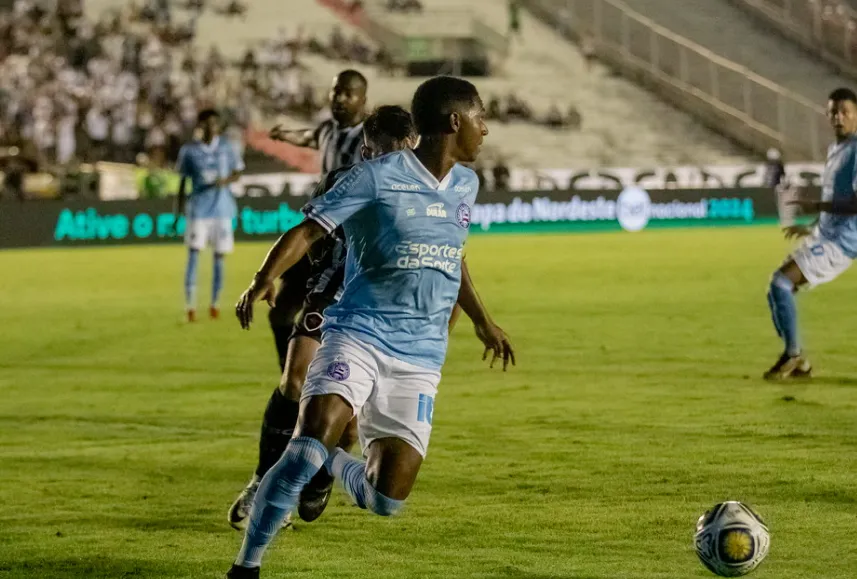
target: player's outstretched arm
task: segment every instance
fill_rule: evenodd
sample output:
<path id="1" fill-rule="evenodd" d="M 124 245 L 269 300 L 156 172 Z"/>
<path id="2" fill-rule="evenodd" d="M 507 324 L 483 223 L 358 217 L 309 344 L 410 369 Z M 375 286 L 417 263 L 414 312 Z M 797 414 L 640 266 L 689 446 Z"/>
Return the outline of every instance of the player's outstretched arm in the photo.
<path id="1" fill-rule="evenodd" d="M 457 303 L 474 324 L 476 334 L 485 347 L 482 360 L 486 360 L 489 352 L 493 352 L 490 366 L 491 368 L 498 359 L 503 358 L 503 370 L 506 371 L 510 362 L 514 366 L 516 363 L 514 350 L 508 337 L 502 329 L 493 322 L 474 287 L 466 262 L 462 260 L 462 280 Z"/>
<path id="2" fill-rule="evenodd" d="M 308 219 L 281 236 L 268 252 L 262 265 L 255 275 L 253 280 L 248 288 L 241 296 L 236 306 L 236 314 L 242 327 L 248 330 L 253 318 L 253 304 L 260 299 L 265 299 L 273 308 L 274 292 L 274 283 L 277 278 L 300 261 L 315 242 L 324 236 L 326 232 L 323 227 L 313 220 Z"/>
<path id="3" fill-rule="evenodd" d="M 285 130 L 281 125 L 277 125 L 269 131 L 269 137 L 274 140 L 285 142 L 300 147 L 318 148 L 315 131 L 311 129 Z"/>
<path id="4" fill-rule="evenodd" d="M 794 200 L 788 204 L 798 206 L 804 213 L 825 213 L 837 215 L 857 215 L 857 196 L 854 196 L 846 201 L 839 202 L 810 200 Z"/>

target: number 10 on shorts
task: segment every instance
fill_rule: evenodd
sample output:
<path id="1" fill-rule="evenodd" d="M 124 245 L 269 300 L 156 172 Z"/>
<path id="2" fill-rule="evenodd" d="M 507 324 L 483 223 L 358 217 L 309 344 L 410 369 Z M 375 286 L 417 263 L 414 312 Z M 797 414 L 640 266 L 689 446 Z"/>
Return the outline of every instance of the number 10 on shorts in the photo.
<path id="1" fill-rule="evenodd" d="M 433 405 L 434 401 L 433 397 L 423 394 L 419 394 L 418 405 L 418 412 L 417 421 L 432 424 L 433 414 Z"/>

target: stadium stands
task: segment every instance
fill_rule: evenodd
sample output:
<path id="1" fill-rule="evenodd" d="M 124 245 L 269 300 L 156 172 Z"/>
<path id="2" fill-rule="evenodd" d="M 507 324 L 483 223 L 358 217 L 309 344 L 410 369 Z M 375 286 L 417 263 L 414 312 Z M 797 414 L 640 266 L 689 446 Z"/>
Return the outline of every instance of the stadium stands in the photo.
<path id="1" fill-rule="evenodd" d="M 759 152 L 771 147 L 781 148 L 790 159 L 824 159 L 829 130 L 823 107 L 828 90 L 846 81 L 766 27 L 755 26 L 751 18 L 725 0 L 692 2 L 678 11 L 672 3 L 655 0 L 638 0 L 633 3 L 643 12 L 633 10 L 621 0 L 581 0 L 571 3 L 560 0 L 527 0 L 527 6 L 535 14 L 578 44 L 589 45 L 598 58 L 608 63 L 624 75 L 648 86 L 676 105 L 691 112 L 701 121 Z M 655 14 L 666 26 L 643 14 Z M 802 93 L 791 89 L 792 85 L 803 88 Z M 762 75 L 760 71 L 770 73 L 776 80 Z M 778 81 L 790 81 L 791 85 L 781 85 Z"/>
<path id="2" fill-rule="evenodd" d="M 857 77 L 857 12 L 855 0 L 844 1 L 840 0 L 731 0 L 734 4 L 742 8 L 750 14 L 759 17 L 761 22 L 773 27 L 784 35 L 851 77 Z"/>
<path id="3" fill-rule="evenodd" d="M 101 111 L 91 97 L 79 99 L 74 130 L 79 145 L 76 156 L 91 161 L 107 159 L 133 162 L 136 153 L 166 146 L 167 162 L 190 132 L 195 112 L 204 106 L 223 106 L 234 126 L 264 129 L 277 120 L 292 126 L 309 126 L 324 116 L 323 101 L 331 77 L 344 67 L 357 67 L 370 79 L 370 102 L 407 104 L 419 78 L 403 76 L 385 56 L 385 46 L 329 5 L 333 0 L 293 0 L 289 6 L 293 16 L 284 27 L 282 2 L 257 0 L 230 13 L 227 4 L 208 5 L 200 11 L 191 5 L 151 1 L 136 10 L 122 0 L 90 0 L 84 4 L 86 25 L 111 62 L 138 42 L 140 55 L 151 62 L 140 71 L 117 68 L 121 59 L 110 65 L 116 70 L 87 86 L 108 87 L 119 73 L 141 86 L 146 98 L 115 96 Z M 473 22 L 480 22 L 482 38 L 490 36 L 492 76 L 475 79 L 492 111 L 492 135 L 485 155 L 489 163 L 501 161 L 512 166 L 540 168 L 734 163 L 746 159 L 746 151 L 701 126 L 697 121 L 597 65 L 549 27 L 523 13 L 521 33 L 505 42 L 509 18 L 505 3 L 485 0 L 468 3 L 467 11 Z M 423 0 L 423 11 L 393 13 L 402 25 L 439 13 L 461 14 L 461 7 L 450 0 Z M 110 128 L 106 138 L 88 138 L 87 132 L 97 126 L 103 120 Z M 130 124 L 131 142 L 112 136 L 113 127 Z M 37 143 L 43 154 L 55 155 L 56 139 Z M 366 10 L 385 11 L 389 6 L 368 2 Z M 151 106 L 154 118 L 150 121 L 144 111 Z M 87 125 L 87 113 L 94 108 L 93 120 Z"/>
<path id="4" fill-rule="evenodd" d="M 523 18 L 522 38 L 513 40 L 508 57 L 494 76 L 474 79 L 487 101 L 514 95 L 527 104 L 533 113 L 530 121 L 491 122 L 490 144 L 496 157 L 519 166 L 548 167 L 659 164 L 727 163 L 747 158 L 744 151 L 702 127 L 691 118 L 599 66 L 590 67 L 587 59 L 553 30 L 525 14 Z M 370 80 L 370 97 L 375 104 L 380 101 L 406 104 L 420 79 L 390 76 L 378 67 L 361 68 Z M 507 16 L 504 2 L 470 2 L 467 7 L 492 29 L 505 31 Z M 546 117 L 554 105 L 564 113 L 573 107 L 582 117 L 580 131 L 555 130 L 545 126 Z M 305 61 L 312 68 L 330 77 L 339 69 L 339 63 L 308 56 Z M 446 0 L 424 0 L 425 11 L 448 8 L 454 5 Z"/>

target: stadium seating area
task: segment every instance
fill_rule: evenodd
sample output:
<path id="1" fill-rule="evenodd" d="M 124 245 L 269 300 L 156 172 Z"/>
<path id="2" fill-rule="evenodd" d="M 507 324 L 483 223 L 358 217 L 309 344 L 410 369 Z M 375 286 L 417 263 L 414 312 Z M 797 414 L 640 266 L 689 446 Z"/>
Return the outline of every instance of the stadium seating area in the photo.
<path id="1" fill-rule="evenodd" d="M 510 52 L 495 75 L 475 80 L 488 103 L 497 102 L 496 116 L 509 120 L 492 122 L 488 161 L 501 160 L 519 166 L 544 167 L 716 163 L 728 163 L 746 159 L 746 153 L 699 125 L 693 119 L 590 61 L 553 31 L 523 13 L 521 36 L 512 40 Z M 200 47 L 219 41 L 229 27 L 230 37 L 239 40 L 222 50 L 238 59 L 245 45 L 260 46 L 265 40 L 280 35 L 279 3 L 271 0 L 257 0 L 242 21 L 227 22 L 222 19 L 202 16 L 197 27 L 197 40 Z M 340 28 L 345 38 L 356 38 L 377 47 L 365 32 L 316 0 L 295 0 L 294 12 L 300 14 L 303 33 L 324 39 Z M 371 104 L 392 103 L 406 104 L 420 79 L 393 74 L 382 64 L 356 66 L 369 78 Z M 353 63 L 316 52 L 302 55 L 303 77 L 322 91 L 336 72 Z M 505 3 L 485 1 L 468 4 L 488 26 L 505 33 L 508 17 Z M 447 0 L 426 0 L 420 18 L 433 11 L 457 8 Z M 278 120 L 299 126 L 307 121 L 291 113 Z M 547 122 L 558 117 L 562 119 L 554 129 Z"/>
<path id="2" fill-rule="evenodd" d="M 755 22 L 745 11 L 729 0 L 682 0 L 683 10 L 675 10 L 675 3 L 671 0 L 625 0 L 625 4 L 670 30 L 690 39 L 718 55 L 745 66 L 757 74 L 823 105 L 829 91 L 838 86 L 850 84 L 850 79 L 833 71 L 826 65 L 774 31 Z"/>
<path id="3" fill-rule="evenodd" d="M 285 23 L 282 4 L 273 0 L 199 6 L 194 0 L 180 6 L 159 0 L 150 0 L 138 7 L 116 0 L 59 3 L 86 13 L 68 46 L 86 45 L 73 54 L 47 50 L 39 59 L 15 53 L 15 36 L 3 65 L 5 93 L 26 98 L 6 98 L 4 127 L 7 141 L 30 141 L 42 159 L 64 163 L 72 159 L 132 161 L 138 152 L 164 148 L 168 160 L 191 130 L 193 115 L 201 106 L 219 105 L 235 127 L 263 129 L 276 121 L 292 126 L 308 126 L 323 119 L 326 88 L 334 74 L 346 66 L 360 69 L 370 79 L 370 103 L 407 103 L 420 78 L 404 76 L 382 43 L 359 25 L 359 11 L 384 12 L 397 19 L 428 19 L 466 12 L 509 41 L 507 52 L 492 56 L 492 75 L 476 80 L 489 110 L 492 131 L 485 160 L 524 167 L 613 166 L 713 164 L 746 161 L 749 153 L 707 129 L 694 119 L 593 61 L 592 56 L 522 10 L 511 15 L 507 1 L 475 0 L 464 8 L 453 0 L 423 0 L 419 3 L 370 1 L 355 3 L 344 0 L 293 0 Z M 675 11 L 670 0 L 628 0 L 627 4 L 668 29 L 679 31 L 707 48 L 817 102 L 833 87 L 849 81 L 772 31 L 762 28 L 729 0 L 690 0 L 694 9 Z M 20 27 L 20 20 L 4 24 L 17 30 L 19 41 L 48 24 L 49 15 Z M 43 84 L 19 90 L 34 65 L 45 70 Z M 47 97 L 54 75 L 63 87 L 55 104 Z M 827 9 L 840 16 L 852 13 L 840 2 L 829 1 Z M 81 75 L 74 72 L 72 58 L 88 58 Z"/>

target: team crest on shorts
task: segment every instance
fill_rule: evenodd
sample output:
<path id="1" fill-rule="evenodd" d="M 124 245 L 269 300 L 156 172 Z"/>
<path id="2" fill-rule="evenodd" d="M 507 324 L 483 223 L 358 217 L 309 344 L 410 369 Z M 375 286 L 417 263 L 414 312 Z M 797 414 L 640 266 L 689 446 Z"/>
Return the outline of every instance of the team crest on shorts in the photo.
<path id="1" fill-rule="evenodd" d="M 456 210 L 456 219 L 459 225 L 465 229 L 469 228 L 471 221 L 471 211 L 470 206 L 465 203 L 461 203 Z"/>
<path id="2" fill-rule="evenodd" d="M 350 374 L 350 368 L 347 362 L 339 361 L 330 362 L 326 372 L 331 379 L 338 381 L 343 381 L 349 378 Z"/>

